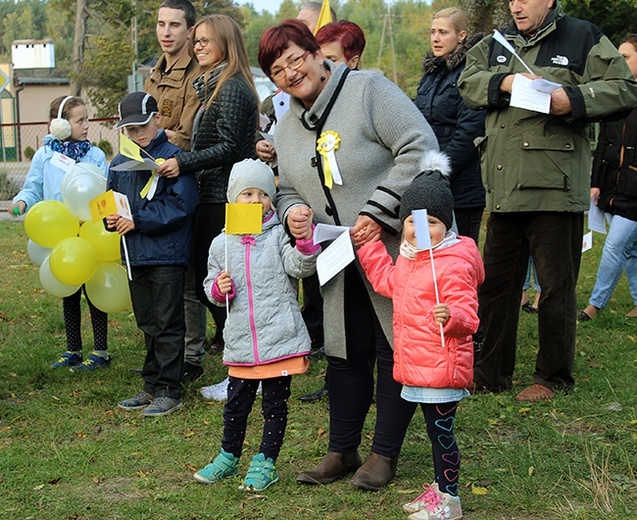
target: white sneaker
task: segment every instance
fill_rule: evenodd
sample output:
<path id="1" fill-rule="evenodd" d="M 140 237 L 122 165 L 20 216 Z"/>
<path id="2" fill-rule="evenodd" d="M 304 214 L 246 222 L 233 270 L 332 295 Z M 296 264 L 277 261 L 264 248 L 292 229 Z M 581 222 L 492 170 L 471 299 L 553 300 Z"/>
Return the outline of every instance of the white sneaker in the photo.
<path id="1" fill-rule="evenodd" d="M 430 485 L 429 489 L 434 491 L 428 497 L 428 502 L 423 505 L 422 509 L 410 515 L 407 520 L 461 520 L 463 516 L 459 497 L 455 497 L 439 491 Z"/>
<path id="2" fill-rule="evenodd" d="M 227 400 L 227 395 L 229 380 L 229 378 L 225 378 L 224 380 L 219 383 L 201 388 L 200 392 L 203 398 L 207 400 L 222 401 Z M 256 395 L 262 395 L 262 385 L 260 382 L 257 390 Z"/>
<path id="3" fill-rule="evenodd" d="M 403 505 L 403 510 L 407 513 L 414 513 L 419 511 L 424 508 L 424 506 L 434 500 L 437 495 L 440 494 L 439 488 L 437 482 L 430 484 L 423 484 L 423 493 L 416 498 L 412 501 L 408 503 Z"/>

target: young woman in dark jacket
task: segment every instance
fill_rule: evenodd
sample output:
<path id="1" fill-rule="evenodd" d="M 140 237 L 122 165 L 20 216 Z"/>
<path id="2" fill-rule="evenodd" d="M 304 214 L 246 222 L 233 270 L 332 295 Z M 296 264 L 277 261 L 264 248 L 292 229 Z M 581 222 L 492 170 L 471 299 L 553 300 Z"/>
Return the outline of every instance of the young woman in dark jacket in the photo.
<path id="1" fill-rule="evenodd" d="M 626 315 L 637 318 L 637 112 L 635 108 L 626 119 L 614 122 L 602 123 L 597 147 L 594 156 L 591 181 L 591 197 L 599 208 L 605 212 L 610 225 L 599 266 L 596 283 L 586 308 L 579 313 L 578 321 L 586 321 L 596 318 L 599 310 L 606 306 L 622 273 L 625 268 L 635 308 Z M 619 50 L 626 60 L 633 74 L 637 79 L 637 34 L 632 34 L 619 46 Z"/>
<path id="2" fill-rule="evenodd" d="M 432 20 L 431 35 L 432 50 L 423 58 L 422 66 L 424 73 L 419 85 L 415 103 L 432 128 L 439 142 L 440 150 L 445 152 L 451 159 L 451 187 L 454 198 L 454 210 L 459 234 L 473 238 L 477 245 L 479 235 L 481 219 L 485 203 L 485 191 L 481 180 L 479 156 L 473 142 L 475 138 L 484 135 L 485 110 L 470 110 L 460 96 L 457 86 L 457 80 L 465 65 L 465 53 L 482 38 L 479 34 L 469 39 L 467 33 L 468 17 L 460 8 L 452 7 L 435 13 Z"/>
<path id="3" fill-rule="evenodd" d="M 193 244 L 196 289 L 198 297 L 209 309 L 215 320 L 219 338 L 225 322 L 225 310 L 211 304 L 203 292 L 203 282 L 207 274 L 208 251 L 213 238 L 219 234 L 224 226 L 226 195 L 230 171 L 235 163 L 255 156 L 254 144 L 258 115 L 258 97 L 255 89 L 241 32 L 236 22 L 226 15 L 211 15 L 203 18 L 193 28 L 193 49 L 203 74 L 192 83 L 202 104 L 194 120 L 191 150 L 166 161 L 157 171 L 164 176 L 173 177 L 183 173 L 194 173 L 198 183 L 200 204 L 194 217 Z"/>

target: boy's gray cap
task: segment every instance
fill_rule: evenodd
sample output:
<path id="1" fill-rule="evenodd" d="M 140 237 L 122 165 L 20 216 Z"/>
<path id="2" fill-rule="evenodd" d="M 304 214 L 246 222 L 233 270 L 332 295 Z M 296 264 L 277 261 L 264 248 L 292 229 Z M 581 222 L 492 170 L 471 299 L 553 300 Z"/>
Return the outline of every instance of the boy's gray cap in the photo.
<path id="1" fill-rule="evenodd" d="M 242 161 L 234 164 L 230 174 L 227 192 L 227 199 L 229 203 L 234 203 L 241 192 L 248 188 L 258 188 L 267 194 L 270 198 L 273 204 L 276 196 L 276 184 L 274 174 L 270 167 L 260 160 L 246 159 Z"/>
<path id="2" fill-rule="evenodd" d="M 147 93 L 143 92 L 136 92 L 127 95 L 118 105 L 119 116 L 120 120 L 116 126 L 117 129 L 128 126 L 135 125 L 143 126 L 148 123 L 153 116 L 158 113 L 158 106 L 154 97 Z"/>

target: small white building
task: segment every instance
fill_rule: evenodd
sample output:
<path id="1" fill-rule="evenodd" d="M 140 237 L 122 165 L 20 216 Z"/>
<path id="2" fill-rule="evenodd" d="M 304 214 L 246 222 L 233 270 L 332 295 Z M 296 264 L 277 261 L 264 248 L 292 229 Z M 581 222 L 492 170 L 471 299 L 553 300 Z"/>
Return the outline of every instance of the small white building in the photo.
<path id="1" fill-rule="evenodd" d="M 51 69 L 55 68 L 55 58 L 54 45 L 53 41 L 49 39 L 43 40 L 14 40 L 11 45 L 12 61 L 14 70 L 42 68 Z"/>

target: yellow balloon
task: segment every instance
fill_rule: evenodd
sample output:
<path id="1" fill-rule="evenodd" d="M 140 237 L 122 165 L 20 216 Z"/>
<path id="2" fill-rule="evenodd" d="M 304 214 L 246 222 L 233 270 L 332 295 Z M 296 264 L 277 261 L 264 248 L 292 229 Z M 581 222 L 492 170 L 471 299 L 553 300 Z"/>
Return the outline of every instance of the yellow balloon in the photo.
<path id="1" fill-rule="evenodd" d="M 95 248 L 98 260 L 104 262 L 109 262 L 121 260 L 120 245 L 120 235 L 116 232 L 109 232 L 105 227 L 102 221 L 95 222 L 87 221 L 80 226 L 79 236 L 87 240 Z"/>
<path id="2" fill-rule="evenodd" d="M 95 273 L 97 266 L 97 255 L 93 246 L 85 239 L 78 237 L 65 238 L 52 249 L 50 257 L 50 265 L 51 271 L 55 277 L 61 282 L 68 285 L 80 285 L 92 278 Z"/>
<path id="3" fill-rule="evenodd" d="M 128 308 L 131 306 L 131 300 L 127 276 L 126 269 L 119 265 L 113 262 L 99 262 L 97 268 L 96 273 L 85 285 L 87 296 L 96 307 L 104 312 L 109 313 L 119 312 Z"/>
<path id="4" fill-rule="evenodd" d="M 70 213 L 63 202 L 54 200 L 47 200 L 36 203 L 27 213 L 24 221 L 26 234 L 32 241 L 41 246 L 49 248 L 53 248 L 57 243 L 66 238 L 77 236 L 79 229 L 79 220 Z"/>

